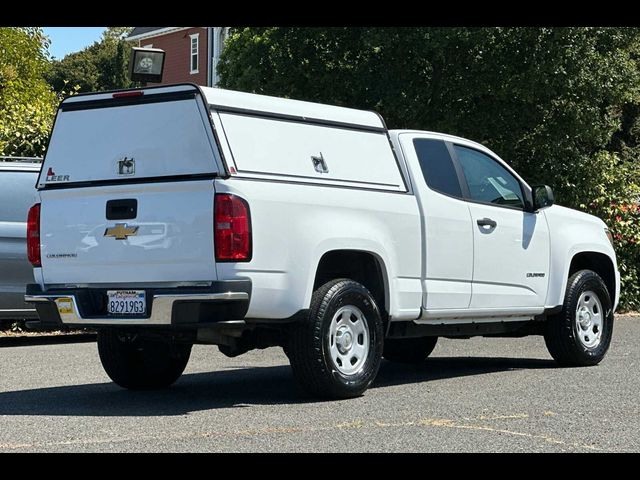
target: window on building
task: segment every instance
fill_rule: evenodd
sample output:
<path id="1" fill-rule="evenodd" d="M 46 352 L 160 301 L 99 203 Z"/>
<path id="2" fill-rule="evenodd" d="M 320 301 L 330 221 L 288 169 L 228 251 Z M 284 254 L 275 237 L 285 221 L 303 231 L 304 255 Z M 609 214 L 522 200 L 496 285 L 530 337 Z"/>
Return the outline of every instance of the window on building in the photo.
<path id="1" fill-rule="evenodd" d="M 146 44 L 148 45 L 144 45 L 143 48 L 153 48 L 153 44 Z"/>
<path id="2" fill-rule="evenodd" d="M 195 74 L 199 72 L 199 33 L 190 35 L 190 73 Z"/>

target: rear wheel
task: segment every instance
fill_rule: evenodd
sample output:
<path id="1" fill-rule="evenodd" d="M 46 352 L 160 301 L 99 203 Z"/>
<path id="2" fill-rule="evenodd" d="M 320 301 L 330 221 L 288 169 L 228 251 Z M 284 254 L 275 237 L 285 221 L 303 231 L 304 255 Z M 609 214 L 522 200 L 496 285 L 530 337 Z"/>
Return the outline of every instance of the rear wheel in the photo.
<path id="1" fill-rule="evenodd" d="M 314 292 L 308 317 L 295 324 L 292 329 L 287 350 L 295 379 L 307 391 L 315 395 L 331 398 L 349 398 L 361 395 L 373 381 L 378 371 L 381 361 L 383 345 L 383 325 L 379 310 L 371 294 L 366 287 L 352 280 L 339 279 L 328 282 Z"/>
<path id="2" fill-rule="evenodd" d="M 171 344 L 167 342 L 153 341 L 141 338 L 136 334 L 125 332 L 115 329 L 100 329 L 97 338 L 99 355 L 104 369 L 110 378 L 117 384 L 124 388 L 137 390 L 162 388 L 173 384 L 182 374 L 188 362 L 191 351 L 191 344 Z"/>
<path id="3" fill-rule="evenodd" d="M 384 350 L 383 357 L 387 360 L 392 362 L 412 364 L 416 364 L 424 362 L 434 349 L 436 345 L 438 337 L 431 336 L 429 337 L 393 339 L 386 339 L 384 345 Z"/>
<path id="4" fill-rule="evenodd" d="M 613 315 L 611 299 L 605 284 L 598 274 L 589 270 L 580 270 L 569 278 L 562 311 L 558 314 L 548 318 L 545 327 L 545 342 L 552 357 L 562 366 L 589 366 L 598 364 L 604 357 L 610 345 L 613 329 Z"/>

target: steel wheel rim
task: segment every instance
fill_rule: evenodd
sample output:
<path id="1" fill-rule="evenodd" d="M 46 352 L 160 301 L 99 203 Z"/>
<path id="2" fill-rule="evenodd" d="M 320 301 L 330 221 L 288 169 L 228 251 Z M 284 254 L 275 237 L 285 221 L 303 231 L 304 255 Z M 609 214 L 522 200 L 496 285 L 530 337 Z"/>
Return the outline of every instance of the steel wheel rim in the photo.
<path id="1" fill-rule="evenodd" d="M 329 353 L 333 367 L 342 374 L 348 376 L 355 375 L 361 371 L 369 354 L 369 328 L 365 316 L 357 306 L 348 305 L 340 308 L 334 315 L 331 321 L 328 338 Z"/>
<path id="2" fill-rule="evenodd" d="M 598 296 L 594 292 L 589 290 L 582 293 L 578 300 L 575 315 L 575 321 L 576 335 L 581 345 L 589 349 L 597 348 L 601 342 L 604 317 L 603 308 Z"/>

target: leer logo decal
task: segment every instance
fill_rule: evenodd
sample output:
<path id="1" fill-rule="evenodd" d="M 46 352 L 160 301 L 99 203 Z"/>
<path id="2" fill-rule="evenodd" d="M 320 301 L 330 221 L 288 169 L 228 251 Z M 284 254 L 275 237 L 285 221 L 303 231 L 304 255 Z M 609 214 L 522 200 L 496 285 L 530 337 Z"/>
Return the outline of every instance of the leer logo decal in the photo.
<path id="1" fill-rule="evenodd" d="M 113 237 L 117 240 L 125 240 L 129 236 L 133 236 L 137 235 L 138 226 L 129 226 L 128 228 L 126 223 L 118 223 L 113 227 L 106 228 L 104 235 L 106 237 Z"/>
<path id="2" fill-rule="evenodd" d="M 55 182 L 70 181 L 70 176 L 68 175 L 56 175 L 52 168 L 53 167 L 49 167 L 46 176 L 46 182 Z"/>

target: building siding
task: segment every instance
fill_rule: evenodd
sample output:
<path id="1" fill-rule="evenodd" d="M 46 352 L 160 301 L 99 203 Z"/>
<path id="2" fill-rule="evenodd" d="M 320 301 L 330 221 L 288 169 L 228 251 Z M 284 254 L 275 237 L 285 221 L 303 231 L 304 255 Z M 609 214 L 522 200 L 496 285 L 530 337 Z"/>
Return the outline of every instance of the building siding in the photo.
<path id="1" fill-rule="evenodd" d="M 208 42 L 207 35 L 208 29 L 201 27 L 194 27 L 186 30 L 182 30 L 154 37 L 138 40 L 138 46 L 142 47 L 150 44 L 155 48 L 163 49 L 166 52 L 162 84 L 181 83 L 187 82 L 197 84 L 203 86 L 207 86 L 207 49 Z M 190 74 L 191 50 L 191 35 L 199 32 L 199 55 L 198 61 L 199 65 L 197 74 Z M 152 82 L 147 85 L 157 85 Z"/>

